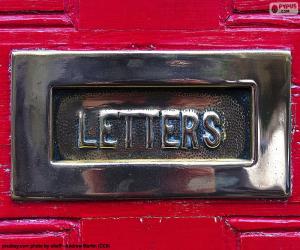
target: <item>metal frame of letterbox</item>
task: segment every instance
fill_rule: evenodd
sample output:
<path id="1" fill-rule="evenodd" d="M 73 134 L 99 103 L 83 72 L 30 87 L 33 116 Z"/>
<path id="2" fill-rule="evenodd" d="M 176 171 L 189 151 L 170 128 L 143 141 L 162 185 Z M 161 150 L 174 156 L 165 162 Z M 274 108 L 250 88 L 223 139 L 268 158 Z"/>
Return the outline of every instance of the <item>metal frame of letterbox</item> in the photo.
<path id="1" fill-rule="evenodd" d="M 128 51 L 92 51 L 88 52 L 74 51 L 18 51 L 13 53 L 13 100 L 12 111 L 14 116 L 12 130 L 13 139 L 12 146 L 13 177 L 12 188 L 15 199 L 91 199 L 100 198 L 104 199 L 125 198 L 199 197 L 286 197 L 289 193 L 289 144 L 290 84 L 290 52 L 282 50 L 227 50 L 225 51 Z M 211 84 L 241 84 L 243 81 L 255 83 L 250 77 L 246 78 L 240 76 L 247 75 L 244 71 L 240 72 L 237 66 L 246 58 L 249 68 L 254 62 L 259 66 L 266 64 L 271 65 L 269 74 L 271 75 L 279 70 L 283 71 L 282 79 L 275 79 L 271 82 L 264 76 L 265 72 L 261 71 L 256 72 L 256 76 L 260 77 L 263 82 L 257 82 L 258 103 L 266 96 L 271 94 L 265 91 L 263 97 L 260 90 L 264 84 L 267 89 L 281 86 L 281 92 L 271 100 L 278 98 L 269 104 L 274 112 L 281 112 L 283 122 L 279 124 L 268 124 L 266 128 L 261 126 L 266 111 L 262 105 L 258 105 L 258 120 L 256 125 L 259 137 L 256 144 L 258 151 L 258 161 L 264 156 L 271 162 L 272 158 L 272 146 L 282 150 L 283 161 L 271 164 L 274 169 L 268 169 L 269 178 L 261 185 L 263 174 L 266 174 L 265 166 L 260 166 L 260 162 L 254 163 L 251 167 L 243 165 L 237 166 L 223 163 L 211 169 L 208 164 L 209 171 L 205 174 L 205 167 L 198 167 L 199 163 L 189 167 L 204 170 L 201 174 L 206 175 L 211 170 L 217 182 L 219 175 L 225 173 L 230 169 L 236 169 L 227 178 L 239 178 L 242 170 L 245 182 L 236 184 L 231 187 L 222 186 L 224 182 L 216 183 L 216 191 L 207 192 L 200 191 L 191 193 L 175 189 L 168 192 L 162 192 L 158 189 L 154 192 L 147 190 L 140 192 L 111 192 L 107 189 L 102 192 L 90 193 L 83 191 L 84 187 L 71 180 L 68 186 L 63 186 L 60 173 L 71 171 L 80 174 L 92 170 L 101 175 L 105 169 L 110 169 L 109 164 L 104 168 L 94 164 L 84 167 L 73 164 L 73 166 L 56 166 L 49 161 L 49 149 L 38 157 L 44 162 L 46 169 L 31 169 L 35 166 L 24 166 L 25 162 L 21 160 L 24 167 L 20 167 L 20 160 L 17 159 L 16 150 L 21 151 L 15 143 L 18 122 L 15 121 L 17 113 L 27 116 L 23 111 L 24 104 L 16 101 L 17 87 L 22 88 L 20 80 L 26 71 L 15 71 L 22 66 L 27 67 L 27 71 L 31 72 L 33 77 L 43 77 L 37 73 L 34 76 L 35 60 L 42 60 L 44 67 L 52 69 L 48 66 L 62 67 L 58 60 L 63 60 L 71 63 L 78 57 L 85 58 L 102 57 L 108 59 L 115 59 L 125 57 L 140 58 L 147 67 L 147 58 L 164 61 L 170 58 L 196 60 L 203 58 L 208 58 L 212 61 L 218 61 L 224 71 L 216 71 L 215 74 L 223 74 L 233 78 L 215 81 L 216 76 L 208 72 L 206 76 L 198 75 L 198 83 Z M 57 76 L 51 70 L 44 80 L 46 93 L 38 92 L 42 97 L 31 95 L 31 99 L 37 97 L 39 105 L 47 100 L 48 104 L 38 106 L 44 110 L 49 104 L 49 94 L 52 86 L 66 86 L 67 80 L 74 86 L 71 79 L 63 79 L 63 83 L 57 83 Z M 151 83 L 155 82 L 178 83 L 186 81 L 185 77 L 168 76 L 156 74 L 150 70 L 151 76 L 148 75 L 137 80 Z M 264 135 L 266 131 L 270 133 L 278 132 L 283 141 L 269 142 L 267 150 L 263 151 L 259 144 L 261 140 L 260 136 Z M 45 178 L 41 181 L 49 184 L 51 188 L 45 189 L 34 176 L 33 171 L 49 170 L 50 166 L 52 170 L 51 174 L 55 176 L 54 182 Z M 115 83 L 124 81 L 128 83 L 137 81 L 136 77 L 117 79 L 113 76 L 108 76 L 113 79 L 94 79 L 86 85 L 91 86 L 99 86 L 99 82 L 110 83 L 110 87 Z M 137 170 L 142 166 L 148 169 L 152 165 L 143 163 L 136 166 L 132 163 L 125 166 L 114 164 L 114 168 L 119 167 Z M 167 165 L 154 167 L 164 172 L 166 168 L 179 167 L 171 163 Z M 230 70 L 236 70 L 236 76 L 221 63 L 222 59 L 230 64 Z M 48 118 L 48 123 L 41 124 L 49 133 L 49 109 L 45 114 Z M 29 176 L 34 186 L 30 188 L 23 184 L 29 181 Z M 82 79 L 74 85 L 81 86 L 88 79 Z M 28 89 L 33 82 L 24 81 L 23 85 Z M 46 148 L 50 145 L 47 140 L 42 142 Z M 187 169 L 189 164 L 181 164 L 182 168 Z M 25 138 L 25 143 L 31 141 L 33 138 Z M 79 65 L 75 64 L 75 69 L 80 70 Z M 274 109 L 279 105 L 280 111 Z M 238 81 L 230 80 L 237 77 Z M 272 65 L 273 61 L 280 63 Z M 17 57 L 22 61 L 16 62 Z M 273 131 L 274 126 L 279 128 Z M 32 150 L 36 154 L 40 153 Z M 18 89 L 24 94 L 23 90 Z"/>

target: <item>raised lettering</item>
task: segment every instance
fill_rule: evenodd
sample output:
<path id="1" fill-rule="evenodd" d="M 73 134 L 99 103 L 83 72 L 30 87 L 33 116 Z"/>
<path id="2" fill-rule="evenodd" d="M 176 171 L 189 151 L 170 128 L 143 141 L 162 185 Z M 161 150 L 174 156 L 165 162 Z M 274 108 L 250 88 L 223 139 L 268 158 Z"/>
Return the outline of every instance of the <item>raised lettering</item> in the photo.
<path id="1" fill-rule="evenodd" d="M 182 116 L 182 135 L 181 140 L 182 148 L 184 149 L 188 149 L 190 148 L 194 149 L 198 149 L 199 147 L 197 136 L 197 130 L 199 123 L 198 114 L 193 110 L 184 110 L 181 112 Z"/>
<path id="2" fill-rule="evenodd" d="M 205 145 L 209 148 L 216 148 L 220 145 L 222 138 L 222 134 L 220 130 L 221 126 L 221 121 L 219 116 L 216 112 L 212 111 L 206 111 L 203 116 L 203 124 L 205 129 L 206 129 L 205 133 L 203 137 Z"/>
<path id="3" fill-rule="evenodd" d="M 86 139 L 86 135 L 87 131 L 86 126 L 86 114 L 85 112 L 80 110 L 78 114 L 79 116 L 79 122 L 78 139 L 78 147 L 81 149 L 97 148 L 98 146 L 97 144 L 97 140 L 93 139 Z"/>
<path id="4" fill-rule="evenodd" d="M 178 110 L 163 110 L 161 111 L 162 121 L 162 148 L 179 148 L 180 146 L 180 140 L 172 138 L 172 137 L 169 136 L 174 136 L 175 128 L 174 124 L 171 124 L 170 121 L 172 119 L 179 119 L 180 117 L 180 111 Z"/>
<path id="5" fill-rule="evenodd" d="M 99 112 L 100 128 L 100 148 L 115 148 L 117 144 L 117 140 L 112 140 L 114 139 L 110 138 L 111 135 L 112 125 L 107 123 L 107 118 L 117 118 L 118 116 L 118 110 L 108 109 L 104 110 L 100 110 Z"/>
<path id="6" fill-rule="evenodd" d="M 159 116 L 159 110 L 157 109 L 139 109 L 135 110 L 120 110 L 120 114 L 119 112 L 120 117 L 124 117 L 125 119 L 126 126 L 125 145 L 126 148 L 131 148 L 132 146 L 132 122 L 133 117 L 145 117 L 146 121 L 145 123 L 146 131 L 146 148 L 152 148 L 153 146 L 153 137 L 154 139 L 153 130 L 153 118 Z"/>

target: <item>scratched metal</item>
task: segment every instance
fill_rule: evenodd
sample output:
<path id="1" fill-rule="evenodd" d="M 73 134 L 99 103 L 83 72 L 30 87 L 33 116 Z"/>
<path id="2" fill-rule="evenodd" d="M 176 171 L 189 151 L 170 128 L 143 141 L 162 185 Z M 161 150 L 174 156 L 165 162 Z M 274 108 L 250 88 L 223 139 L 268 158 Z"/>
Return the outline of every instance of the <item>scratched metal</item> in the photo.
<path id="1" fill-rule="evenodd" d="M 16 199 L 99 199 L 156 198 L 185 197 L 249 197 L 284 198 L 290 194 L 289 148 L 290 138 L 290 51 L 281 50 L 176 51 L 44 51 L 14 51 L 12 60 L 12 197 Z M 126 131 L 132 131 L 132 139 Z M 133 123 L 130 130 L 131 115 Z"/>

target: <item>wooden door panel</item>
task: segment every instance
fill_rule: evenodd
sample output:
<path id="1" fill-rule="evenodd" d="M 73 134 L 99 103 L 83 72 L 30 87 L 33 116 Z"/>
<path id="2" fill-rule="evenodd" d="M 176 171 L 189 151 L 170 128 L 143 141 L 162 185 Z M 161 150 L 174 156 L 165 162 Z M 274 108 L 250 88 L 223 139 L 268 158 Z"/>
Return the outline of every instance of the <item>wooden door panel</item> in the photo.
<path id="1" fill-rule="evenodd" d="M 256 13 L 269 12 L 269 5 L 275 1 L 269 0 L 234 0 L 233 3 L 233 10 L 234 12 L 245 13 Z M 279 2 L 286 3 L 290 2 L 292 1 L 283 0 Z"/>
<path id="2" fill-rule="evenodd" d="M 58 217 L 97 216 L 142 216 L 146 215 L 161 216 L 174 216 L 178 215 L 193 216 L 204 214 L 211 216 L 238 215 L 254 215 L 269 216 L 299 214 L 299 197 L 297 163 L 297 157 L 299 146 L 297 142 L 298 134 L 297 130 L 298 118 L 297 112 L 299 91 L 297 85 L 299 77 L 297 54 L 300 40 L 298 34 L 285 35 L 275 31 L 261 32 L 259 44 L 255 36 L 246 32 L 242 32 L 238 35 L 235 31 L 213 32 L 193 32 L 187 36 L 182 32 L 175 33 L 170 31 L 161 32 L 165 36 L 163 41 L 157 36 L 158 32 L 130 32 L 131 36 L 130 40 L 125 40 L 128 33 L 111 31 L 103 32 L 93 32 L 83 31 L 79 33 L 67 31 L 63 32 L 62 30 L 39 32 L 35 31 L 1 32 L 0 38 L 10 45 L 2 44 L 1 49 L 0 67 L 1 83 L 1 107 L 2 111 L 0 132 L 3 150 L 0 158 L 2 166 L 0 170 L 2 174 L 1 191 L 2 208 L 0 214 L 7 217 L 26 216 L 26 217 L 39 216 L 43 217 L 50 215 Z M 110 202 L 104 201 L 92 202 L 93 206 L 88 202 L 44 202 L 40 203 L 30 202 L 21 202 L 12 201 L 9 190 L 10 182 L 10 108 L 10 78 L 9 67 L 11 50 L 18 49 L 46 48 L 53 49 L 127 49 L 134 43 L 137 48 L 145 49 L 149 48 L 149 40 L 160 49 L 204 49 L 229 48 L 224 44 L 229 44 L 234 48 L 251 48 L 253 44 L 270 48 L 287 48 L 292 41 L 294 45 L 292 52 L 293 58 L 292 70 L 294 86 L 292 90 L 293 95 L 292 101 L 294 128 L 292 142 L 292 161 L 293 181 L 292 196 L 287 200 L 215 200 L 211 199 L 207 200 L 199 199 L 182 200 L 134 201 L 118 201 Z M 209 45 L 201 44 L 208 36 L 214 43 Z M 35 214 L 32 214 L 32 205 L 36 208 Z M 139 206 L 143 206 L 142 211 Z"/>
<path id="3" fill-rule="evenodd" d="M 44 6 L 40 0 L 34 8 L 33 1 L 25 1 L 20 4 L 3 7 L 0 15 L 0 167 L 0 243 L 15 242 L 18 237 L 20 243 L 56 242 L 108 243 L 111 249 L 254 249 L 269 247 L 291 249 L 299 243 L 300 189 L 299 151 L 300 147 L 300 98 L 300 43 L 299 16 L 276 17 L 270 16 L 265 10 L 265 1 L 251 1 L 213 1 L 205 2 L 189 0 L 184 2 L 178 1 L 72 1 L 49 1 Z M 115 201 L 73 201 L 65 202 L 33 201 L 27 202 L 13 201 L 10 194 L 11 154 L 10 79 L 10 52 L 17 49 L 99 50 L 205 50 L 228 49 L 290 49 L 292 53 L 292 121 L 293 125 L 291 149 L 292 193 L 291 198 L 280 200 L 261 199 L 257 200 L 219 199 L 190 199 Z M 264 12 L 260 12 L 259 6 L 263 6 Z"/>
<path id="4" fill-rule="evenodd" d="M 70 0 L 66 1 L 62 0 L 44 0 L 40 1 L 36 0 L 2 0 L 0 7 L 0 27 L 13 29 L 15 28 L 34 27 L 72 27 L 75 25 L 76 21 L 72 19 L 73 15 L 74 7 L 76 0 Z"/>
<path id="5" fill-rule="evenodd" d="M 204 1 L 197 1 L 191 0 L 187 1 L 175 0 L 166 0 L 162 1 L 158 0 L 151 1 L 120 1 L 118 0 L 106 1 L 105 4 L 96 0 L 88 1 L 81 0 L 79 12 L 80 17 L 79 28 L 82 29 L 96 29 L 119 30 L 133 30 L 137 29 L 142 30 L 200 30 L 213 29 L 219 27 L 219 13 L 221 10 L 219 7 L 219 1 L 213 0 L 208 2 Z M 214 15 L 209 14 L 214 12 Z"/>
<path id="6" fill-rule="evenodd" d="M 0 221 L 0 244 L 1 248 L 14 249 L 22 248 L 23 249 L 65 249 L 69 248 L 65 245 L 80 245 L 79 236 L 79 225 L 77 221 L 48 219 L 38 219 L 32 220 L 24 219 L 22 220 L 6 220 Z"/>
<path id="7" fill-rule="evenodd" d="M 297 250 L 300 242 L 300 236 L 299 232 L 287 232 L 285 233 L 260 233 L 242 234 L 240 238 L 241 242 L 241 250 L 248 250 L 253 249 L 262 250 L 270 247 L 275 250 Z"/>
<path id="8" fill-rule="evenodd" d="M 226 226 L 221 218 L 213 217 L 197 217 L 189 218 L 181 217 L 173 218 L 153 217 L 121 218 L 84 219 L 81 221 L 82 239 L 83 243 L 102 241 L 102 243 L 109 242 L 111 249 L 178 249 L 236 249 L 235 233 Z"/>
<path id="9" fill-rule="evenodd" d="M 237 235 L 238 243 L 240 245 L 240 249 L 264 249 L 268 248 L 277 249 L 297 249 L 299 245 L 300 237 L 300 221 L 298 217 L 290 218 L 286 217 L 284 218 L 280 218 L 248 217 L 241 218 L 240 216 L 236 218 L 227 218 L 226 220 L 227 224 L 235 231 Z"/>
<path id="10" fill-rule="evenodd" d="M 34 12 L 41 11 L 63 11 L 64 9 L 64 1 L 62 0 L 2 0 L 1 2 L 0 11 L 3 12 L 18 12 L 16 11 L 23 12 L 31 12 L 36 11 Z"/>

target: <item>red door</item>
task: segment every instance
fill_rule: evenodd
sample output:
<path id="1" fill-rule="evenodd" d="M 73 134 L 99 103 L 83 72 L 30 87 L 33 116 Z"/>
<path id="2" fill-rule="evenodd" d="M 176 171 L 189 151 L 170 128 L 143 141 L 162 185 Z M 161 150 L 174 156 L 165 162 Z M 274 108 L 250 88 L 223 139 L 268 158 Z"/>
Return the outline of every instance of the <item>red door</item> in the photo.
<path id="1" fill-rule="evenodd" d="M 0 187 L 0 243 L 3 248 L 18 249 L 76 249 L 80 248 L 89 249 L 103 248 L 110 249 L 283 249 L 300 249 L 300 160 L 299 156 L 300 144 L 299 122 L 300 87 L 300 15 L 270 15 L 269 10 L 269 0 L 225 0 L 198 1 L 190 0 L 139 0 L 118 1 L 76 0 L 2 0 L 0 7 Z M 292 98 L 291 174 L 292 193 L 288 199 L 181 199 L 90 201 L 13 201 L 10 192 L 11 176 L 11 116 L 10 112 L 11 78 L 10 74 L 11 52 L 19 49 L 90 50 L 205 50 L 228 49 L 290 49 L 292 56 Z"/>

